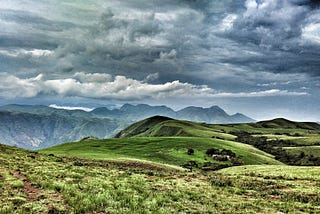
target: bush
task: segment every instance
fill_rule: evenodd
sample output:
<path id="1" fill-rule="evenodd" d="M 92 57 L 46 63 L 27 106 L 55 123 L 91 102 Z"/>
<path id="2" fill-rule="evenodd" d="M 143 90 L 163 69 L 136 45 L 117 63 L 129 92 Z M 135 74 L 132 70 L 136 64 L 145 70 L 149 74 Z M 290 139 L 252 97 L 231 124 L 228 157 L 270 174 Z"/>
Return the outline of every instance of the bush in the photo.
<path id="1" fill-rule="evenodd" d="M 79 161 L 77 161 L 73 162 L 73 165 L 76 166 L 84 166 L 84 164 L 83 163 Z"/>
<path id="2" fill-rule="evenodd" d="M 214 148 L 211 148 L 207 150 L 206 153 L 207 155 L 212 156 L 214 154 L 219 154 L 219 150 Z"/>
<path id="3" fill-rule="evenodd" d="M 189 148 L 187 152 L 188 155 L 193 155 L 194 153 L 194 149 L 190 148 Z"/>
<path id="4" fill-rule="evenodd" d="M 197 162 L 195 161 L 190 161 L 180 166 L 188 169 L 189 169 L 191 172 L 193 168 L 198 168 L 199 166 Z"/>
<path id="5" fill-rule="evenodd" d="M 223 149 L 221 150 L 213 148 L 211 148 L 207 150 L 206 153 L 206 154 L 210 156 L 215 155 L 219 155 L 228 156 L 232 158 L 235 158 L 236 157 L 236 153 L 235 153 L 230 150 Z"/>
<path id="6" fill-rule="evenodd" d="M 236 154 L 230 150 L 223 149 L 220 153 L 222 155 L 227 155 L 231 157 L 236 157 Z"/>

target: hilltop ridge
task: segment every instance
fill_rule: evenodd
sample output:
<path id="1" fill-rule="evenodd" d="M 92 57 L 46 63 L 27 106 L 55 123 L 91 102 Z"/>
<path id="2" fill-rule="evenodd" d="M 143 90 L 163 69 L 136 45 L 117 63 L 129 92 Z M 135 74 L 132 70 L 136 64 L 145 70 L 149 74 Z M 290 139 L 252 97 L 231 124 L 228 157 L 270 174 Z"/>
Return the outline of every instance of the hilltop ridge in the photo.
<path id="1" fill-rule="evenodd" d="M 271 128 L 277 128 L 282 127 L 280 128 L 285 128 L 298 129 L 296 128 L 315 130 L 320 130 L 320 124 L 319 124 L 315 122 L 296 122 L 283 118 L 275 118 L 275 119 L 263 121 L 260 121 L 256 123 L 256 127 Z"/>

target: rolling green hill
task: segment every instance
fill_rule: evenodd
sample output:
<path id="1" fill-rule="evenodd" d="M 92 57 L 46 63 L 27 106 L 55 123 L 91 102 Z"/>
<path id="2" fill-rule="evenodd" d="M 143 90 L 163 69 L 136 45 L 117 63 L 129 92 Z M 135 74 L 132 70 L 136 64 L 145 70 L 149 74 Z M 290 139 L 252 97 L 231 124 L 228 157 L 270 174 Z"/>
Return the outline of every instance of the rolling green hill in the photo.
<path id="1" fill-rule="evenodd" d="M 73 156 L 100 159 L 128 158 L 132 158 L 145 160 L 180 166 L 189 162 L 190 161 L 195 161 L 200 164 L 207 162 L 214 162 L 211 157 L 205 154 L 208 149 L 213 148 L 230 150 L 237 154 L 239 160 L 245 164 L 283 164 L 278 161 L 274 160 L 273 156 L 255 148 L 253 146 L 236 142 L 209 138 L 191 137 L 141 137 L 139 138 L 129 138 L 115 139 L 97 140 L 86 142 L 81 142 L 69 143 L 60 145 L 42 150 L 40 153 L 62 155 L 69 155 Z M 194 155 L 188 155 L 186 151 L 190 148 L 194 149 Z"/>
<path id="2" fill-rule="evenodd" d="M 119 133 L 114 137 L 118 138 L 139 137 L 151 137 L 174 136 L 199 137 L 205 137 L 209 138 L 213 137 L 217 137 L 222 139 L 231 140 L 235 139 L 235 136 L 225 133 L 218 129 L 213 128 L 206 124 L 193 122 L 188 121 L 176 120 L 170 118 L 159 116 L 148 118 L 132 125 L 128 127 Z"/>
<path id="3" fill-rule="evenodd" d="M 266 152 L 274 155 L 276 159 L 291 165 L 320 165 L 320 152 L 311 152 L 313 146 L 320 146 L 320 125 L 316 123 L 304 122 L 295 122 L 280 118 L 268 121 L 263 121 L 255 123 L 239 124 L 221 124 L 223 125 L 213 124 L 198 123 L 187 121 L 175 120 L 165 117 L 157 116 L 143 120 L 128 127 L 115 136 L 119 138 L 142 137 L 158 137 L 169 136 L 192 137 L 211 138 L 244 143 L 249 144 Z M 299 153 L 304 152 L 303 157 Z M 295 147 L 291 149 L 287 147 Z"/>
<path id="4" fill-rule="evenodd" d="M 220 137 L 224 139 L 233 140 L 237 137 L 231 133 L 240 132 L 247 132 L 251 134 L 263 135 L 272 134 L 296 137 L 304 137 L 301 135 L 306 135 L 307 138 L 312 134 L 318 135 L 320 132 L 320 125 L 316 123 L 306 122 L 295 122 L 280 118 L 268 121 L 263 121 L 255 123 L 237 124 L 209 124 L 178 120 L 160 116 L 154 116 L 133 124 L 116 135 L 117 138 L 135 137 L 178 136 L 207 137 Z"/>
<path id="5" fill-rule="evenodd" d="M 279 118 L 268 121 L 262 121 L 255 123 L 254 127 L 271 128 L 293 129 L 297 129 L 316 130 L 320 131 L 320 124 L 311 122 L 296 122 L 292 121 L 282 118 Z"/>

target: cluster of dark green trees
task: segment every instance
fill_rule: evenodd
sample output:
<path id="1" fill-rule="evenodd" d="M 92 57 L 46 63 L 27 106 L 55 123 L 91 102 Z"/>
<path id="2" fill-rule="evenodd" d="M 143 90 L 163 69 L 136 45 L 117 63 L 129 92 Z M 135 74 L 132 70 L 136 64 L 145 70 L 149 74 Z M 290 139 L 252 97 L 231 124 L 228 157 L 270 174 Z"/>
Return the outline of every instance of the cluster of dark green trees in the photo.
<path id="1" fill-rule="evenodd" d="M 287 147 L 296 146 L 295 143 L 289 140 L 275 139 L 271 140 L 266 137 L 262 136 L 263 137 L 255 137 L 250 134 L 250 133 L 243 131 L 239 132 L 231 132 L 230 134 L 237 136 L 236 141 L 252 145 L 257 148 L 261 150 L 271 154 L 275 156 L 275 159 L 280 161 L 289 165 L 301 165 L 320 166 L 320 157 L 315 157 L 311 154 L 305 154 L 303 151 L 298 154 L 290 154 L 284 149 L 281 147 Z"/>
<path id="2" fill-rule="evenodd" d="M 200 169 L 206 171 L 217 170 L 228 167 L 238 165 L 242 165 L 243 163 L 237 156 L 234 152 L 230 150 L 224 149 L 208 148 L 205 153 L 211 161 L 206 162 L 202 163 L 199 163 L 195 161 L 189 161 L 181 166 L 190 170 L 191 171 L 194 169 Z M 190 155 L 194 155 L 194 149 L 190 148 L 188 149 L 187 150 L 187 154 Z M 219 159 L 214 159 L 213 156 L 217 154 L 218 158 Z M 216 160 L 213 163 L 212 160 Z"/>

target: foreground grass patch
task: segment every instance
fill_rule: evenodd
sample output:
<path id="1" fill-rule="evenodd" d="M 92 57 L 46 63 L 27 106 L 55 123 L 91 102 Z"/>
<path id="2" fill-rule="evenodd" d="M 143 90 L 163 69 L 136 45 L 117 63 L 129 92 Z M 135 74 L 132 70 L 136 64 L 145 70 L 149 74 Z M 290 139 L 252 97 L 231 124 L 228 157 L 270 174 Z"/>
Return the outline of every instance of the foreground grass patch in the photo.
<path id="1" fill-rule="evenodd" d="M 293 170 L 284 166 L 272 166 L 265 171 L 261 171 L 265 166 L 248 166 L 204 174 L 199 172 L 187 172 L 178 168 L 133 160 L 98 160 L 73 157 L 62 157 L 33 153 L 8 147 L 0 147 L 0 180 L 2 184 L 0 198 L 0 213 L 275 213 L 279 212 L 288 213 L 320 213 L 320 207 L 318 193 L 319 173 L 317 168 L 297 168 Z M 292 175 L 284 176 L 285 171 L 292 172 Z M 36 192 L 31 195 L 28 186 Z M 282 170 L 274 171 L 278 167 Z M 300 169 L 301 173 L 297 173 Z"/>

